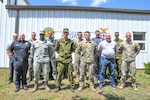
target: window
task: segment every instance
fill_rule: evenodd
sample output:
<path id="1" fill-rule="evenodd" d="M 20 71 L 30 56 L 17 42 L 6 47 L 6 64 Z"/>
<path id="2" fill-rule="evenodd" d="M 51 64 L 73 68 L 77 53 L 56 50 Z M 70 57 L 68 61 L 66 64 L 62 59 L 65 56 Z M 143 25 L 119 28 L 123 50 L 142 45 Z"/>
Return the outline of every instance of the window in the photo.
<path id="1" fill-rule="evenodd" d="M 142 51 L 146 51 L 146 32 L 133 32 L 133 40 L 139 43 L 140 47 L 140 48 Z"/>

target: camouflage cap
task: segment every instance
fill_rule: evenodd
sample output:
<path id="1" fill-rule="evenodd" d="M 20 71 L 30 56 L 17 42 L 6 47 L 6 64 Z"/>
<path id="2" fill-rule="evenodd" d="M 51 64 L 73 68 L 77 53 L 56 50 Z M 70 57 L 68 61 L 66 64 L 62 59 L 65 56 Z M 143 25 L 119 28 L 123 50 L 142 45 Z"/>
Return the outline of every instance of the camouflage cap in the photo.
<path id="1" fill-rule="evenodd" d="M 69 30 L 68 28 L 64 28 L 63 31 L 63 32 L 67 32 L 68 34 Z"/>
<path id="2" fill-rule="evenodd" d="M 115 32 L 115 35 L 119 35 L 119 32 Z"/>

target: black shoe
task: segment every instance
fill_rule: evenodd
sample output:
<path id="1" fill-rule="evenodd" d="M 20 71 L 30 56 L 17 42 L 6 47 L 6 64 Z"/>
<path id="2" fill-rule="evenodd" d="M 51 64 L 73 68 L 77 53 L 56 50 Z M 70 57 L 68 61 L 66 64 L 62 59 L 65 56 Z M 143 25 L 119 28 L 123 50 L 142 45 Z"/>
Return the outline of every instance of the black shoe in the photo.
<path id="1" fill-rule="evenodd" d="M 27 86 L 24 86 L 23 88 L 24 90 L 28 90 Z"/>
<path id="2" fill-rule="evenodd" d="M 30 77 L 27 81 L 27 83 L 31 82 L 32 80 Z"/>
<path id="3" fill-rule="evenodd" d="M 55 89 L 55 93 L 56 92 L 60 91 L 60 87 L 56 87 Z"/>
<path id="4" fill-rule="evenodd" d="M 74 88 L 70 88 L 71 92 L 75 92 L 75 89 Z"/>
<path id="5" fill-rule="evenodd" d="M 10 84 L 14 81 L 9 80 L 8 83 L 9 84 Z"/>
<path id="6" fill-rule="evenodd" d="M 16 88 L 15 92 L 19 92 L 20 89 L 18 88 Z"/>

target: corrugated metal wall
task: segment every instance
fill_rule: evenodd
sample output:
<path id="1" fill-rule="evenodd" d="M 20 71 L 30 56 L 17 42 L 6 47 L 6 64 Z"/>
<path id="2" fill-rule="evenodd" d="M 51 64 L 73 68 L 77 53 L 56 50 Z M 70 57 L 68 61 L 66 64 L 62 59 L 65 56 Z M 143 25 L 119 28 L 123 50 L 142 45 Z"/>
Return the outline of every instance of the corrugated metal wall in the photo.
<path id="1" fill-rule="evenodd" d="M 15 19 L 15 11 L 9 11 L 11 10 L 7 11 L 5 8 L 5 6 L 7 2 L 7 0 L 4 0 L 3 4 L 1 1 L 0 4 L 0 67 L 8 67 L 8 58 L 6 54 L 6 47 L 8 43 L 11 39 L 11 35 L 14 31 Z"/>
<path id="2" fill-rule="evenodd" d="M 66 27 L 70 29 L 70 33 L 72 34 L 81 31 L 83 32 L 87 30 L 93 33 L 96 29 L 103 28 L 108 28 L 107 32 L 111 33 L 112 35 L 112 40 L 114 37 L 114 32 L 118 31 L 122 34 L 120 34 L 120 38 L 125 39 L 125 34 L 127 31 L 134 32 L 132 31 L 137 31 L 146 32 L 147 47 L 147 51 L 141 52 L 138 56 L 136 61 L 137 63 L 137 68 L 144 68 L 143 63 L 149 61 L 150 59 L 149 54 L 150 56 L 150 46 L 149 42 L 148 37 L 150 37 L 150 28 L 149 30 L 150 24 L 150 14 L 142 14 L 122 13 L 108 12 L 88 11 L 81 11 L 71 10 L 73 11 L 67 10 L 20 10 L 19 13 L 19 33 L 23 31 L 26 35 L 26 39 L 30 39 L 30 34 L 33 30 L 34 31 L 38 34 L 41 29 L 42 30 L 47 26 L 54 28 L 55 32 L 56 32 L 55 37 L 57 39 L 61 37 L 61 33 L 62 29 Z M 7 17 L 4 18 L 3 17 L 3 21 L 6 21 L 6 18 L 8 19 L 6 24 L 8 28 L 5 28 L 3 25 L 4 31 L 0 30 L 2 32 L 6 34 L 1 34 L 2 40 L 0 40 L 2 44 L 3 41 L 3 49 L 2 47 L 0 54 L 0 58 L 3 60 L 0 63 L 3 66 L 8 66 L 7 61 L 8 63 L 8 60 L 4 49 L 6 44 L 8 44 L 5 42 L 11 38 L 10 33 L 14 31 L 14 21 L 15 21 L 14 17 L 15 11 L 8 11 L 8 13 L 6 13 Z M 92 34 L 93 38 L 94 34 Z M 38 39 L 38 35 L 37 34 L 37 37 Z M 9 37 L 9 39 L 6 38 Z M 7 29 L 10 28 L 9 30 Z M 7 37 L 6 35 L 7 32 Z"/>

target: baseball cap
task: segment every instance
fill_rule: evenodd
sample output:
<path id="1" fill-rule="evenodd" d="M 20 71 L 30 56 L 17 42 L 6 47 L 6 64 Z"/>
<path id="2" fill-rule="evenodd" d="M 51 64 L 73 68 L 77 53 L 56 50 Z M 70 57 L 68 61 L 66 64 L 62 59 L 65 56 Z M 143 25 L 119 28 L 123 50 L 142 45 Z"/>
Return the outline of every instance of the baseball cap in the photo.
<path id="1" fill-rule="evenodd" d="M 68 34 L 69 30 L 68 28 L 64 28 L 63 31 L 63 32 L 67 32 Z"/>
<path id="2" fill-rule="evenodd" d="M 44 31 L 40 31 L 40 35 L 44 35 L 45 34 Z"/>
<path id="3" fill-rule="evenodd" d="M 119 32 L 115 32 L 115 35 L 119 35 Z"/>

